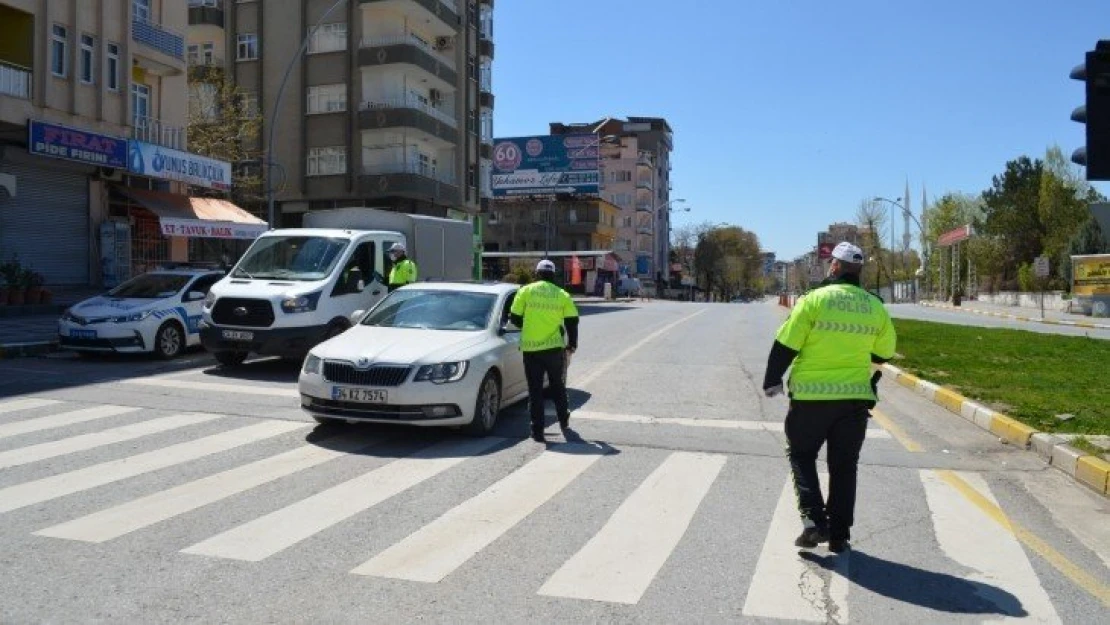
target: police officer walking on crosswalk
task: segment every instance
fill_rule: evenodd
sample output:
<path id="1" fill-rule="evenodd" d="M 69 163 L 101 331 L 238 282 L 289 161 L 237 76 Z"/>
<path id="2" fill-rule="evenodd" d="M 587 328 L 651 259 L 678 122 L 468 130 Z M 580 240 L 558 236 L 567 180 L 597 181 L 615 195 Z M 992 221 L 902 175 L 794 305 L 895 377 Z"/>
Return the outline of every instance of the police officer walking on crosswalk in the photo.
<path id="1" fill-rule="evenodd" d="M 510 310 L 510 320 L 521 329 L 521 345 L 528 388 L 532 435 L 533 440 L 543 443 L 545 426 L 543 382 L 546 374 L 561 429 L 566 430 L 569 426 L 569 411 L 565 380 L 565 360 L 577 349 L 579 316 L 576 306 L 568 293 L 554 283 L 556 267 L 552 261 L 545 259 L 539 262 L 536 268 L 538 280 L 520 288 L 516 294 Z"/>
<path id="2" fill-rule="evenodd" d="M 793 364 L 788 386 L 790 402 L 785 422 L 789 461 L 804 529 L 794 545 L 809 549 L 827 541 L 829 550 L 837 554 L 849 549 L 850 529 L 854 520 L 858 457 L 864 441 L 870 410 L 877 400 L 878 373 L 872 376 L 871 363 L 883 363 L 895 356 L 896 336 L 889 314 L 879 298 L 861 288 L 860 279 L 864 258 L 861 248 L 843 241 L 833 251 L 828 281 L 799 300 L 778 332 L 768 359 L 763 388 L 767 398 L 783 393 L 783 376 Z M 826 442 L 830 489 L 827 502 L 823 499 L 816 464 L 818 453 Z"/>

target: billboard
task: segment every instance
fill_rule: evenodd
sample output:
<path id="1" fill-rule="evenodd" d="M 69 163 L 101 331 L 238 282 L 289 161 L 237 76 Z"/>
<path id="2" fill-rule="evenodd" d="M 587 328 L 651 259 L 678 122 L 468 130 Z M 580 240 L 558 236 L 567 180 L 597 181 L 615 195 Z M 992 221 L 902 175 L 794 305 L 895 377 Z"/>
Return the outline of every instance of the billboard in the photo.
<path id="1" fill-rule="evenodd" d="M 169 180 L 183 181 L 189 184 L 226 191 L 231 188 L 231 167 L 230 163 L 141 141 L 130 140 L 128 169 L 133 173 Z"/>
<path id="2" fill-rule="evenodd" d="M 1072 294 L 1078 297 L 1086 297 L 1110 295 L 1110 253 L 1100 255 L 1085 255 L 1071 256 L 1072 266 Z"/>
<path id="3" fill-rule="evenodd" d="M 27 150 L 32 154 L 69 160 L 106 167 L 123 168 L 127 167 L 127 139 L 114 137 L 93 132 L 29 119 L 28 124 L 29 137 Z"/>
<path id="4" fill-rule="evenodd" d="M 600 177 L 599 166 L 599 137 L 592 134 L 554 135 L 495 139 L 493 151 L 492 189 L 494 197 L 564 193 L 579 194 L 595 194 L 599 192 Z"/>

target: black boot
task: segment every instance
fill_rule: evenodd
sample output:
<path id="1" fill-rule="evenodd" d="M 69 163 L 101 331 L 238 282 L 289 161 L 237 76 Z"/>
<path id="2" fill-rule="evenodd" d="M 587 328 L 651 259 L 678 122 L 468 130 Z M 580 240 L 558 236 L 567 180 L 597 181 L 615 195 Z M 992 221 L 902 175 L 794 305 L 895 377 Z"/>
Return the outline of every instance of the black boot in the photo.
<path id="1" fill-rule="evenodd" d="M 532 439 L 537 442 L 544 443 L 545 441 L 544 429 L 542 425 L 532 424 Z"/>
<path id="2" fill-rule="evenodd" d="M 795 541 L 795 546 L 803 548 L 813 548 L 817 547 L 819 543 L 829 542 L 829 538 L 827 529 L 819 526 L 806 527 Z"/>

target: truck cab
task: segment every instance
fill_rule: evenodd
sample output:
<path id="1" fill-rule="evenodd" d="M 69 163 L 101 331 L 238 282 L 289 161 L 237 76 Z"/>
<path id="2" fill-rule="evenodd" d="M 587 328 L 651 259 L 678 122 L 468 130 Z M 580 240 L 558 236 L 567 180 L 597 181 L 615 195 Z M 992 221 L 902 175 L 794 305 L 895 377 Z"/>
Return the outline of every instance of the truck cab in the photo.
<path id="1" fill-rule="evenodd" d="M 226 277 L 211 288 L 204 303 L 200 342 L 224 366 L 240 365 L 250 353 L 300 359 L 315 345 L 350 328 L 349 316 L 356 310 L 368 310 L 387 294 L 386 278 L 392 266 L 388 251 L 394 243 L 408 244 L 404 233 L 384 230 L 354 230 L 323 228 L 274 229 L 260 236 Z"/>

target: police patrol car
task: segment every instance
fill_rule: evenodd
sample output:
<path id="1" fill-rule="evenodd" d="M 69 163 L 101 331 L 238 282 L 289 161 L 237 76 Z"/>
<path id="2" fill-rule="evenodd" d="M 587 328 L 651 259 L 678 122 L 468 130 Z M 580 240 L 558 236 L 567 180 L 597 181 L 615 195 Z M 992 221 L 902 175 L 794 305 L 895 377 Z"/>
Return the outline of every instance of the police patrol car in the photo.
<path id="1" fill-rule="evenodd" d="M 164 359 L 175 358 L 189 346 L 199 345 L 199 331 L 203 302 L 210 288 L 224 276 L 224 272 L 209 269 L 169 268 L 143 274 L 125 282 L 105 294 L 81 302 L 66 310 L 59 321 L 59 347 L 80 352 L 154 353 Z"/>

